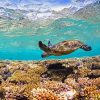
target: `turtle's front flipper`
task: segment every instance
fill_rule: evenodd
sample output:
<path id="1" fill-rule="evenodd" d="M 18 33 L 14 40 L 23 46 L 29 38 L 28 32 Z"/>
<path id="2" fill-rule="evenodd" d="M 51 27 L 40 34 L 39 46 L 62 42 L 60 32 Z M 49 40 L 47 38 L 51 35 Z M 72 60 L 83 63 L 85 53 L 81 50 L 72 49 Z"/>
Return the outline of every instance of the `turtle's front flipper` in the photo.
<path id="1" fill-rule="evenodd" d="M 42 41 L 39 41 L 39 45 L 40 49 L 41 49 L 46 52 L 50 52 L 51 50 L 49 47 L 42 43 Z"/>
<path id="2" fill-rule="evenodd" d="M 48 41 L 48 47 L 52 47 L 52 45 L 50 41 Z"/>

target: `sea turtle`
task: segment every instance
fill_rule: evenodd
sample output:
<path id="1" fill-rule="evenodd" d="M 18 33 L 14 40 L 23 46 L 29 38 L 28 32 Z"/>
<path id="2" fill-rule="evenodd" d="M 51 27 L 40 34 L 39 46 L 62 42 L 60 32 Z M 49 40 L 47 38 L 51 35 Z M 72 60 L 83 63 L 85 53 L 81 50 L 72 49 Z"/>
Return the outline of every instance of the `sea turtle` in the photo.
<path id="1" fill-rule="evenodd" d="M 45 52 L 41 55 L 42 58 L 52 55 L 59 56 L 69 54 L 80 48 L 86 51 L 90 51 L 92 48 L 89 46 L 78 40 L 66 40 L 68 41 L 63 41 L 56 44 L 57 45 L 52 45 L 49 40 L 48 45 L 47 47 L 46 45 L 41 42 L 43 41 L 39 41 L 39 45 L 40 49 L 41 49 Z"/>

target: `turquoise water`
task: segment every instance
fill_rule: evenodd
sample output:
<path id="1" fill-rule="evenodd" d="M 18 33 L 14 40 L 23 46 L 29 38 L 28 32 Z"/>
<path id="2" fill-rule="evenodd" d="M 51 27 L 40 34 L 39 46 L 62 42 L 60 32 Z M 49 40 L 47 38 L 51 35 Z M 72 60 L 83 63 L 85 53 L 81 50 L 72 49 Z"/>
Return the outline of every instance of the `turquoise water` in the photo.
<path id="1" fill-rule="evenodd" d="M 38 46 L 38 41 L 43 41 L 46 45 L 50 39 L 52 44 L 55 44 L 64 40 L 76 39 L 80 40 L 89 45 L 92 47 L 92 51 L 87 52 L 80 49 L 71 54 L 57 57 L 56 56 L 52 56 L 45 58 L 46 59 L 63 59 L 67 58 L 78 57 L 93 56 L 100 55 L 100 22 L 94 22 L 87 20 L 67 18 L 61 18 L 48 22 L 48 24 L 41 24 L 43 22 L 40 22 L 40 24 L 38 22 L 34 22 L 20 21 L 20 23 L 12 21 L 13 22 L 6 20 L 0 20 L 1 23 L 2 21 L 2 25 L 0 28 L 0 59 L 21 60 L 43 60 L 45 59 L 40 57 L 43 52 Z M 15 23 L 17 24 L 14 24 Z"/>

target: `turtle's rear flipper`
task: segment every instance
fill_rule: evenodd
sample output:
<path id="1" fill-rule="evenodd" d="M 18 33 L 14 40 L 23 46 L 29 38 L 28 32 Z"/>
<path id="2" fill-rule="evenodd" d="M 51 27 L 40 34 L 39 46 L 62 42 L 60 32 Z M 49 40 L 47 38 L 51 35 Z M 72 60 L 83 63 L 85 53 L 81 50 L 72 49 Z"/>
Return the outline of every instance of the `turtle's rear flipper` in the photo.
<path id="1" fill-rule="evenodd" d="M 92 49 L 90 46 L 86 45 L 82 45 L 80 48 L 86 51 L 91 51 Z"/>
<path id="2" fill-rule="evenodd" d="M 39 45 L 40 49 L 41 49 L 46 52 L 50 52 L 51 51 L 49 47 L 42 43 L 42 41 L 39 41 Z"/>

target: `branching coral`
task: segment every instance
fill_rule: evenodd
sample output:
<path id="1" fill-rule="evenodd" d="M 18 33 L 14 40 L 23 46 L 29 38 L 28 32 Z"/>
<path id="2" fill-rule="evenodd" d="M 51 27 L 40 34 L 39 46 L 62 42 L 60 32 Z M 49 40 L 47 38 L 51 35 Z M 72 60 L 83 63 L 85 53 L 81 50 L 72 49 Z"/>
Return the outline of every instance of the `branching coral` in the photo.
<path id="1" fill-rule="evenodd" d="M 39 82 L 40 78 L 41 77 L 37 74 L 35 74 L 33 73 L 32 75 L 23 71 L 16 71 L 16 73 L 15 71 L 11 77 L 10 76 L 8 80 L 11 82 L 16 83 L 20 83 L 25 84 L 34 82 L 35 83 Z"/>
<path id="2" fill-rule="evenodd" d="M 41 85 L 42 87 L 53 91 L 54 92 L 58 93 L 62 91 L 66 91 L 72 89 L 72 88 L 64 83 L 55 81 L 46 81 L 48 82 L 43 82 Z"/>
<path id="3" fill-rule="evenodd" d="M 83 67 L 78 68 L 77 73 L 78 73 L 80 77 L 84 77 L 87 76 L 88 73 L 92 71 L 86 67 L 82 66 Z"/>
<path id="4" fill-rule="evenodd" d="M 28 69 L 27 72 L 29 75 L 33 75 L 36 74 L 40 75 L 47 70 L 46 69 L 42 64 L 41 66 L 39 65 L 35 66 L 37 65 L 33 66 L 33 67 Z"/>
<path id="5" fill-rule="evenodd" d="M 33 88 L 36 89 L 41 86 L 39 85 L 41 84 L 36 84 L 30 83 L 32 84 L 25 84 L 24 87 L 25 88 L 23 92 L 24 95 L 30 99 L 28 100 L 32 100 L 33 96 L 32 98 L 32 95 L 31 91 Z"/>
<path id="6" fill-rule="evenodd" d="M 1 75 L 0 76 L 0 85 L 2 83 L 3 79 Z"/>
<path id="7" fill-rule="evenodd" d="M 0 84 L 0 100 L 3 99 L 4 99 L 5 91 L 5 90 Z"/>
<path id="8" fill-rule="evenodd" d="M 78 89 L 80 90 L 78 90 L 81 97 L 82 97 L 89 100 L 90 98 L 94 100 L 98 100 L 100 99 L 100 90 L 99 91 L 100 82 L 99 78 L 94 79 L 84 78 L 79 78 L 78 81 Z M 98 99 L 98 98 L 99 98 L 99 99 Z"/>
<path id="9" fill-rule="evenodd" d="M 87 76 L 90 78 L 96 78 L 100 77 L 100 70 L 91 70 L 91 72 L 89 72 Z"/>
<path id="10" fill-rule="evenodd" d="M 26 73 L 22 71 L 16 71 L 16 73 L 15 71 L 11 77 L 9 77 L 9 81 L 17 83 L 26 83 L 31 82 L 31 78 L 29 77 L 28 77 L 27 73 Z"/>
<path id="11" fill-rule="evenodd" d="M 56 94 L 49 90 L 42 88 L 36 88 L 38 89 L 34 89 L 31 91 L 33 95 L 33 100 L 61 100 L 63 99 L 59 99 L 61 98 Z"/>
<path id="12" fill-rule="evenodd" d="M 94 84 L 97 88 L 98 87 L 100 86 L 100 78 L 91 79 L 87 78 L 79 78 L 78 81 L 78 85 L 79 83 L 82 87 L 82 85 L 85 86 L 94 86 Z"/>
<path id="13" fill-rule="evenodd" d="M 69 86 L 74 87 L 72 88 L 76 89 L 78 84 L 77 83 L 74 78 L 67 78 L 64 83 L 65 83 Z"/>
<path id="14" fill-rule="evenodd" d="M 24 94 L 23 96 L 24 87 L 20 86 L 12 85 L 13 86 L 9 85 L 11 86 L 5 87 L 5 92 L 6 90 L 5 95 L 5 99 L 8 100 L 18 100 L 19 97 L 19 99 L 23 98 L 24 100 L 28 100 L 26 96 Z"/>
<path id="15" fill-rule="evenodd" d="M 0 62 L 0 68 L 2 68 L 6 67 L 6 64 L 4 62 Z"/>
<path id="16" fill-rule="evenodd" d="M 86 86 L 83 91 L 84 92 L 84 96 L 90 98 L 97 100 L 96 99 L 100 100 L 98 99 L 100 99 L 100 90 L 97 90 L 96 86 L 87 86 L 89 87 Z"/>
<path id="17" fill-rule="evenodd" d="M 46 89 L 48 89 L 57 94 L 61 95 L 61 96 L 64 100 L 71 99 L 75 98 L 77 94 L 76 90 L 75 90 L 70 86 L 66 85 L 65 83 L 54 81 L 49 81 L 42 83 L 42 87 Z"/>

